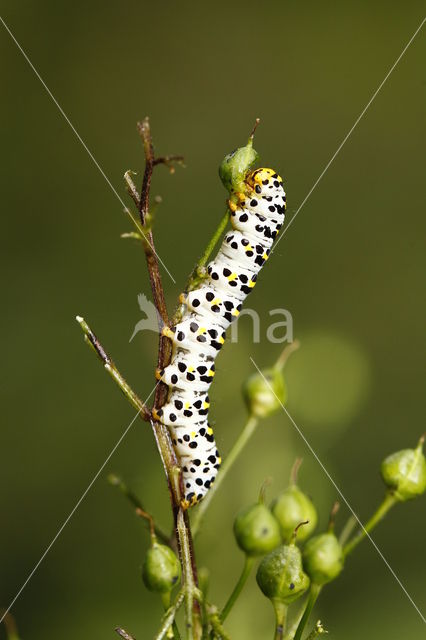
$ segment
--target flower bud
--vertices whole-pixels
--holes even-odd
[[[300,528],[298,532],[298,540],[302,541],[309,537],[317,525],[317,513],[313,504],[306,494],[305,495],[297,485],[292,484],[272,503],[272,511],[280,526],[281,534],[284,541],[289,542],[295,529],[300,522],[308,521],[307,524]]]
[[[269,509],[261,502],[251,506],[245,509],[238,514],[234,522],[234,532],[236,539],[238,545],[243,552],[249,556],[263,555],[269,552],[280,544],[281,540],[279,526]]]
[[[272,600],[278,601],[287,605],[297,599],[308,589],[310,582],[308,575],[303,570],[301,553],[298,547],[294,544],[282,545],[263,558],[258,568],[256,579],[259,587],[265,596]]]
[[[149,590],[161,593],[165,593],[170,592],[179,580],[181,573],[181,568],[177,557],[171,548],[154,541],[148,551],[143,565],[142,572],[143,581]]]
[[[426,488],[426,461],[422,449],[424,438],[423,436],[420,440],[416,449],[405,449],[392,454],[385,459],[381,465],[381,475],[386,485],[390,489],[397,500],[404,501],[414,498],[425,492]]]
[[[246,381],[243,386],[243,396],[249,413],[260,418],[266,417],[272,414],[281,408],[281,404],[285,404],[287,397],[287,390],[284,378],[279,368],[271,368],[260,372],[253,373]]]
[[[344,560],[342,547],[333,532],[328,532],[314,537],[307,542],[303,551],[303,565],[312,582],[318,585],[323,585],[333,580],[339,575],[343,568]]]

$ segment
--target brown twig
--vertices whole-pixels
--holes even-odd
[[[183,491],[182,481],[179,464],[171,440],[167,427],[151,418],[151,423],[156,442],[163,464],[168,482],[171,499],[174,520],[175,532],[177,532],[177,522]],[[169,164],[174,161],[182,162],[183,156],[165,156],[155,159],[149,120],[146,116],[142,122],[138,122],[137,128],[143,142],[145,157],[145,167],[139,203],[139,214],[143,226],[149,213],[149,199],[153,168],[159,164]],[[163,326],[169,326],[169,318],[165,300],[163,285],[153,238],[152,230],[148,229],[147,242],[143,242],[154,303],[160,319],[159,326],[160,332]],[[172,348],[171,341],[160,333],[157,364],[158,369],[163,369],[171,362]],[[197,572],[188,515],[184,513],[184,521],[191,554],[193,581],[197,586]],[[167,400],[168,386],[161,382],[156,387],[154,403],[156,409],[161,408]],[[182,545],[178,544],[181,551]]]
[[[136,640],[133,636],[126,632],[124,629],[117,627],[115,630],[118,635],[125,640]]]

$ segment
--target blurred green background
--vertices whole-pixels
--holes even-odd
[[[238,2],[192,3],[12,1],[3,3],[1,14],[121,196],[126,199],[122,179],[125,169],[141,170],[143,153],[134,124],[149,113],[158,153],[183,153],[188,167],[171,176],[161,166],[155,174],[152,193],[163,197],[156,228],[157,249],[178,284],[163,276],[171,308],[193,264],[223,212],[225,194],[216,173],[223,155],[244,142],[256,116],[263,118],[255,142],[264,164],[276,168],[286,180],[289,220],[423,18],[424,3],[346,2]],[[128,343],[135,324],[141,317],[136,294],[150,291],[143,256],[137,246],[118,237],[131,228],[120,204],[5,30],[0,30],[2,189],[2,362],[0,604],[10,602],[135,414],[83,343],[74,315],[84,314],[133,386],[145,397],[153,387],[156,334],[144,332]],[[383,455],[414,444],[425,427],[422,415],[424,388],[424,243],[425,38],[420,33],[278,246],[248,304],[262,315],[261,343],[252,345],[250,319],[242,318],[238,344],[228,344],[219,360],[212,410],[218,444],[225,457],[246,419],[239,388],[252,369],[250,354],[261,367],[273,363],[281,348],[265,340],[270,308],[290,309],[301,348],[288,363],[289,411],[361,519],[366,520],[383,495],[378,470]],[[152,637],[162,609],[156,597],[145,591],[138,574],[148,535],[123,498],[106,483],[106,474],[117,470],[135,487],[161,524],[170,522],[163,474],[148,426],[136,422],[13,607],[23,640],[115,637],[113,627],[120,624],[140,638]],[[285,415],[281,413],[263,423],[211,508],[196,547],[199,564],[212,569],[211,599],[223,604],[243,563],[231,532],[236,510],[253,500],[264,477],[273,476],[270,498],[285,486],[293,457],[305,456],[300,482],[321,508],[323,527],[336,492]],[[365,541],[338,581],[325,590],[317,612],[335,638],[418,638],[424,629],[423,622],[370,543]],[[419,608],[425,605],[424,561],[425,502],[420,500],[397,507],[373,537]],[[228,621],[234,638],[271,638],[273,612],[252,581]],[[349,514],[341,508],[339,526]]]

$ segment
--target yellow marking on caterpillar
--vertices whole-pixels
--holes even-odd
[[[158,414],[156,409],[152,409],[152,415],[154,419],[154,420],[159,421],[160,421],[160,416]]]
[[[220,336],[217,341],[221,344],[224,344],[225,340],[222,336]]]
[[[219,456],[217,459],[218,464],[221,464],[222,460],[221,456],[220,458]]]
[[[163,327],[162,331],[161,332],[162,335],[171,339],[172,340],[174,340],[175,336],[174,332],[168,327]]]
[[[213,429],[210,427],[207,428],[207,433],[208,435],[212,435],[213,433]]]
[[[205,334],[207,330],[205,329],[207,328],[201,327],[200,327],[198,332],[200,335]]]
[[[191,366],[188,366],[188,372],[192,373],[193,372],[195,371],[195,368]]]
[[[210,404],[209,402],[204,402],[203,404],[203,408],[209,408]]]
[[[188,402],[186,403],[185,404],[185,409],[189,409],[190,405],[190,403]]]
[[[240,313],[240,311],[236,309],[234,311],[233,309],[232,315],[236,316],[237,317]]]
[[[265,261],[269,259],[269,255],[265,253],[264,253],[262,257]]]
[[[256,282],[252,281],[251,280],[248,284],[249,287],[252,288],[255,286]]]
[[[236,279],[237,278],[237,274],[232,272],[230,276],[227,276],[228,281],[232,281]]]
[[[162,376],[161,374],[161,370],[160,369],[156,369],[155,373],[155,377],[157,380],[161,380]]]
[[[191,435],[192,438],[195,438],[196,434],[195,430],[194,432],[193,430],[190,435]]]

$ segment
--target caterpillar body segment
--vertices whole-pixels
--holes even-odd
[[[240,152],[250,153],[250,139],[249,145],[227,156],[221,166],[221,179],[231,192],[229,203],[232,230],[226,233],[217,255],[207,268],[207,277],[197,289],[181,294],[180,302],[186,307],[181,322],[174,327],[163,329],[163,334],[170,338],[173,344],[171,364],[155,375],[169,386],[168,400],[163,407],[153,412],[154,417],[169,427],[175,452],[180,460],[184,489],[183,507],[187,508],[200,502],[214,481],[221,462],[211,427],[208,422],[209,397],[208,392],[215,375],[214,361],[224,342],[226,329],[238,317],[245,299],[256,284],[258,273],[269,257],[272,246],[284,222],[286,199],[280,176],[272,169],[262,168],[244,173],[244,179],[235,176],[225,163],[231,165]],[[249,153],[251,165],[256,157]],[[238,189],[231,188],[238,183]]]

